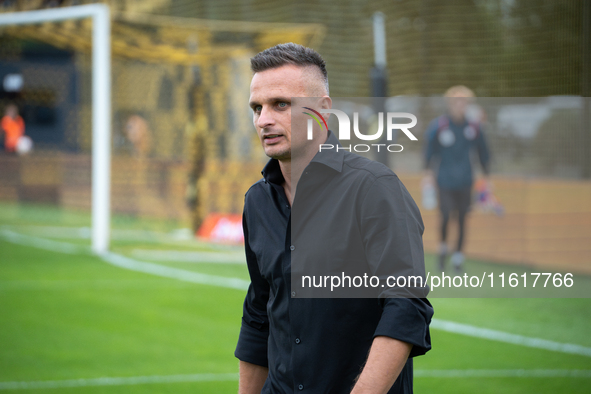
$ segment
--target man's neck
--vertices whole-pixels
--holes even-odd
[[[279,162],[280,168],[285,181],[283,185],[284,190],[290,205],[292,205],[295,195],[298,183],[304,170],[316,155],[318,144],[324,142],[328,139],[328,134],[320,141],[311,142],[308,148],[294,155],[289,159],[287,160],[278,160]]]
[[[315,155],[315,152],[311,152],[307,157],[300,157],[296,160],[288,159],[290,160],[279,160],[279,164],[284,180],[283,188],[291,206],[293,203],[298,183],[304,170],[308,165]]]

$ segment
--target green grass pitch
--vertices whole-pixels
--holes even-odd
[[[239,330],[244,291],[172,279],[116,267],[89,253],[68,254],[15,243],[0,235],[0,392],[59,393],[236,393],[238,364],[233,353]],[[591,382],[591,357],[539,349],[479,338],[432,329],[433,351],[415,360],[415,393],[461,393],[588,393]],[[436,318],[505,332],[591,348],[591,299],[432,299]],[[114,240],[112,250],[130,257],[136,249],[225,252],[237,250],[184,241],[156,242]],[[240,264],[186,263],[159,261],[159,265],[213,275],[247,279],[246,267]],[[0,231],[13,231],[35,236],[23,222],[0,212]],[[33,387],[30,382],[56,381],[56,388]],[[55,241],[82,244],[87,241],[46,237]],[[181,375],[177,382],[166,381],[167,377]],[[31,220],[25,224],[49,225]],[[14,387],[14,382],[23,383],[21,388]],[[429,255],[428,267],[434,263]]]

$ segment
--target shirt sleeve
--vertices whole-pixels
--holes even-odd
[[[488,175],[490,170],[490,153],[482,125],[479,126],[479,131],[476,142],[479,159],[483,170],[484,174]]]
[[[426,141],[425,145],[424,164],[424,169],[429,169],[431,165],[431,161],[436,154],[438,154],[438,150],[439,146],[437,142],[438,119],[436,119],[430,123],[425,133]]]
[[[243,224],[246,260],[251,281],[244,301],[242,323],[237,346],[235,351],[235,355],[239,360],[266,367],[268,366],[268,360],[267,353],[269,330],[269,321],[267,313],[267,304],[269,297],[269,283],[261,276],[256,256],[249,246],[248,230],[246,216],[246,207],[243,217]]]
[[[398,177],[394,175],[379,177],[369,189],[361,208],[361,230],[363,235],[366,258],[373,274],[383,280],[391,276],[403,276],[410,282],[410,277],[423,277],[413,289],[412,284],[406,289],[385,287],[378,298],[382,309],[382,316],[373,336],[383,335],[412,344],[411,357],[417,356],[425,353],[431,348],[429,326],[434,309],[425,297],[429,289],[424,282],[425,274],[423,245],[422,238],[424,227],[418,207]]]
[[[429,301],[425,298],[381,298],[380,303],[383,310],[381,318],[375,331],[374,336],[385,336],[399,340],[413,345],[409,358],[422,355],[431,349],[431,343],[429,327],[433,313],[433,309]]]
[[[427,129],[425,133],[426,142],[425,143],[425,170],[428,170],[431,166],[431,161],[434,155],[437,148],[437,144],[435,142],[435,136],[437,129],[432,128],[433,124],[432,122]]]

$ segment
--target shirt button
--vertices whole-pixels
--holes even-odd
[[[303,383],[302,385],[301,383],[298,387],[298,388],[300,391],[304,389]]]
[[[295,341],[296,344],[300,344],[301,342],[302,341],[298,338],[296,338]]]
[[[291,296],[294,297],[296,296],[296,292],[294,291],[292,291]]]
[[[293,245],[291,245],[290,248],[291,251],[294,251],[295,250],[295,246]]]

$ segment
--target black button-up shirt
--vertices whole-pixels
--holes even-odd
[[[300,298],[291,285],[291,254],[301,252],[297,245],[291,242],[291,209],[282,186],[284,180],[277,160],[271,159],[263,171],[263,179],[252,186],[246,194],[243,220],[246,256],[251,282],[244,303],[242,325],[235,354],[240,360],[269,367],[269,374],[262,393],[349,393],[362,369],[374,337],[383,335],[412,344],[411,357],[423,354],[431,348],[428,326],[434,311],[426,299],[412,298]],[[391,204],[379,207],[404,213],[395,217],[404,219],[392,221],[387,212],[367,219],[380,228],[379,235],[392,250],[376,251],[380,243],[367,243],[367,273],[372,274],[374,267],[380,267],[379,260],[398,253],[411,266],[424,265],[421,239],[423,225],[418,208],[398,178],[384,166],[348,152],[331,150],[317,154],[303,173],[313,170],[332,185],[324,199],[339,201],[344,198],[359,199],[359,191],[373,183],[385,184],[392,194]],[[409,360],[389,393],[412,393],[412,359]],[[337,224],[331,227],[331,237],[346,240],[351,236],[350,226]],[[308,228],[327,227],[324,215],[315,215],[307,221]],[[301,177],[297,193],[306,189],[306,178]],[[329,132],[327,143],[337,146],[338,140]],[[351,201],[352,206],[363,207],[365,198],[360,201]],[[302,195],[295,194],[294,208]]]

